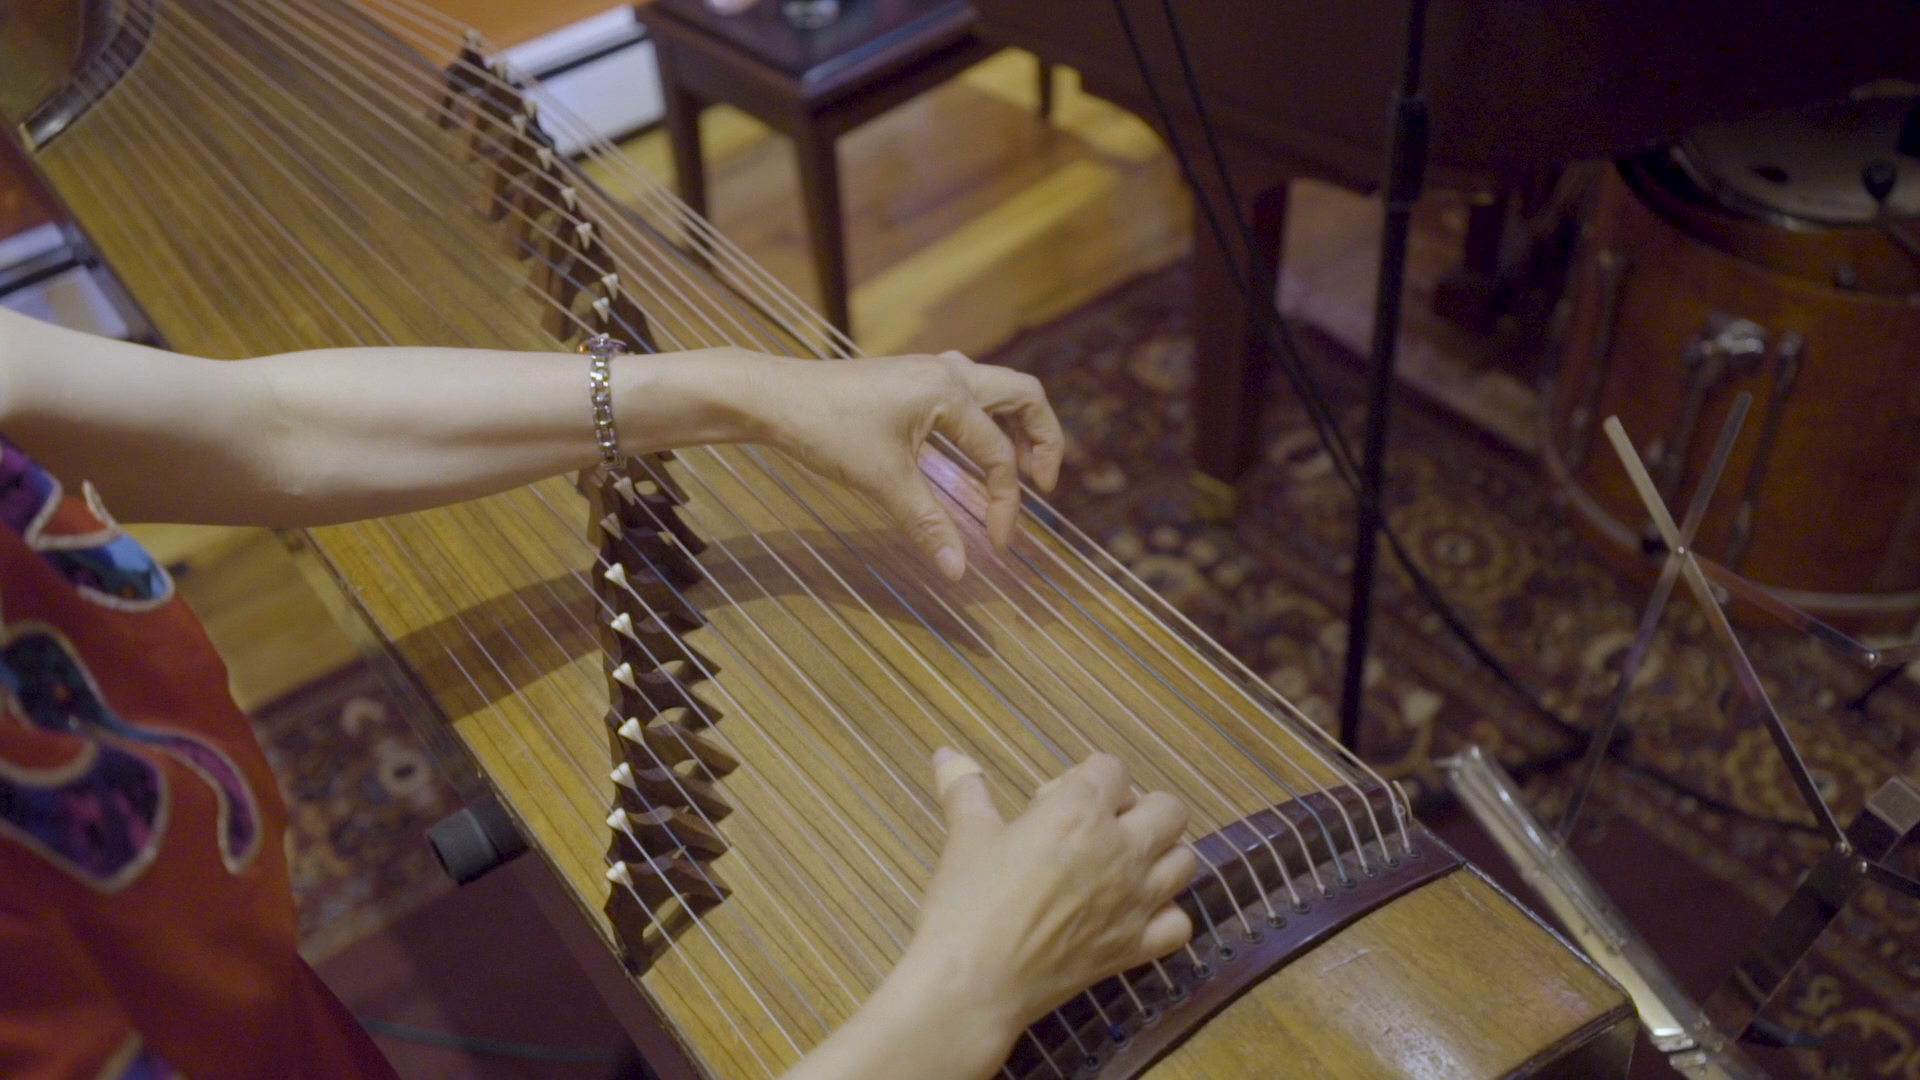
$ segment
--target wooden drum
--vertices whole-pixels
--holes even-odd
[[[1755,402],[1697,538],[1698,549],[1816,614],[1856,628],[1905,629],[1920,612],[1920,264],[1885,228],[1920,201],[1920,162],[1864,138],[1858,159],[1804,171],[1828,193],[1795,190],[1798,178],[1778,161],[1808,156],[1805,116],[1698,133],[1681,147],[1607,169],[1586,228],[1576,267],[1574,307],[1546,421],[1543,456],[1558,491],[1612,563],[1650,579],[1657,549],[1641,503],[1599,428],[1604,417],[1619,416],[1677,517],[1684,511],[1735,395],[1746,390]],[[1859,116],[1896,126],[1906,107],[1855,105],[1853,135],[1872,127]],[[1858,179],[1864,168],[1895,169],[1893,196],[1873,199]],[[1821,207],[1824,222],[1793,213]],[[1776,212],[1757,212],[1770,196]]]

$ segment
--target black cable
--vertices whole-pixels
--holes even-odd
[[[1168,144],[1221,253],[1235,288],[1240,292],[1269,351],[1308,413],[1309,421],[1341,480],[1358,495],[1359,479],[1353,457],[1322,390],[1305,363],[1290,327],[1237,264],[1229,238],[1175,127],[1172,112],[1152,68],[1124,0],[1113,0],[1115,11]],[[1420,597],[1475,660],[1539,716],[1573,741],[1567,753],[1548,753],[1528,763],[1535,770],[1556,767],[1581,755],[1595,736],[1559,715],[1485,646],[1413,558],[1392,525],[1382,517],[1379,529]],[[1170,0],[1161,0],[1186,86],[1215,169],[1233,204],[1232,210],[1251,269],[1257,244],[1234,195],[1234,186]],[[1620,758],[1621,766],[1718,812],[1757,823],[1793,830],[1818,832],[1817,827],[1743,810],[1677,779]]]

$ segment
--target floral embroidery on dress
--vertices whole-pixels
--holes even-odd
[[[165,794],[158,780],[145,781],[119,758],[134,757],[121,743],[153,748],[180,760],[213,789],[218,799],[218,841],[225,866],[234,873],[244,868],[258,851],[261,831],[258,805],[243,774],[225,753],[193,735],[123,719],[111,709],[85,665],[66,638],[50,625],[27,622],[6,627],[0,642],[0,683],[10,694],[12,711],[38,729],[78,734],[100,748],[92,769],[50,788],[22,776],[19,770],[0,772],[0,803],[21,807],[39,827],[36,847],[60,854],[68,871],[108,891],[126,884],[115,877],[151,859],[151,851],[103,874],[90,868],[86,853],[70,837],[64,846],[47,842],[50,836],[66,837],[77,828],[104,851],[144,850],[149,839],[156,848]],[[112,780],[130,785],[115,802],[101,786]],[[57,811],[65,817],[33,817]]]
[[[14,528],[26,543],[89,600],[115,609],[135,612],[151,610],[165,604],[173,596],[173,582],[164,569],[112,519],[90,483],[83,486],[84,500],[64,499],[61,483],[10,442],[0,437],[0,521]]]

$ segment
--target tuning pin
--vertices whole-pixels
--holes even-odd
[[[603,575],[604,579],[622,588],[631,588],[628,576],[623,564],[616,562],[610,565]]]
[[[633,674],[631,664],[623,662],[614,669],[611,674],[613,680],[636,692],[640,692],[640,688]]]

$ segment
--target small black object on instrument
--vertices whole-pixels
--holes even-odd
[[[443,869],[456,884],[465,886],[527,851],[526,841],[497,799],[489,795],[436,823],[427,830],[427,838]]]

